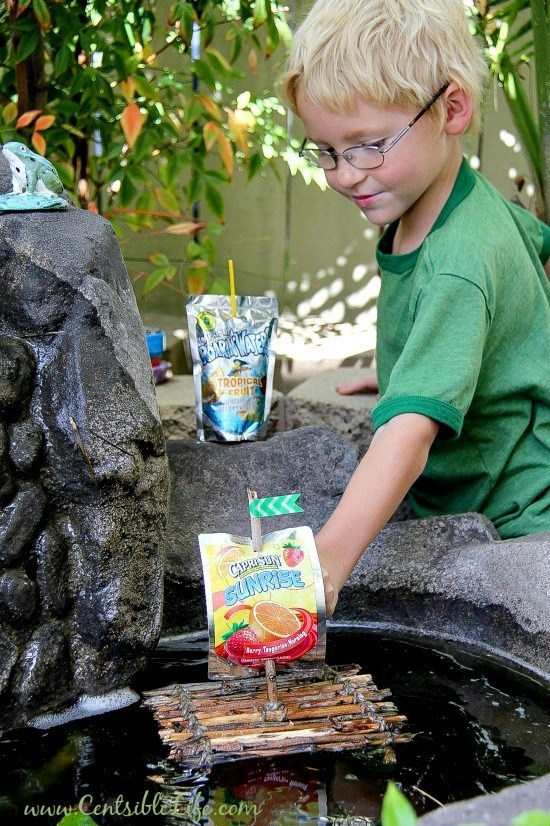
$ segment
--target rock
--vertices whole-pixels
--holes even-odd
[[[9,164],[4,155],[0,152],[0,194],[5,194],[13,191],[12,178]]]
[[[312,426],[278,434],[262,442],[233,444],[200,443],[188,440],[170,440],[167,444],[171,475],[171,494],[169,522],[166,541],[165,609],[163,629],[200,628],[205,626],[204,599],[198,541],[198,533],[229,532],[243,536],[250,536],[250,521],[248,509],[247,486],[257,491],[259,497],[298,492],[302,493],[299,502],[305,513],[264,520],[263,533],[294,525],[308,525],[315,531],[320,529],[336,505],[357,464],[357,451],[347,440],[325,427]]]
[[[50,622],[39,627],[32,637],[20,656],[16,681],[16,693],[21,704],[14,721],[20,722],[35,715],[37,709],[51,708],[66,699],[69,688],[71,671],[68,656],[68,648],[60,623]],[[51,691],[55,687],[55,694]]]
[[[10,470],[8,459],[8,436],[6,427],[0,421],[0,504],[10,499],[14,492],[14,486]]]
[[[22,476],[28,475],[36,465],[40,458],[43,442],[43,434],[39,425],[31,420],[26,420],[11,426],[10,430],[9,451],[10,460],[18,473]]]
[[[348,439],[357,446],[360,458],[367,450],[373,437],[373,429],[371,411],[380,398],[374,393],[343,396],[336,392],[336,385],[357,379],[367,374],[375,376],[375,370],[352,368],[336,368],[319,372],[297,386],[285,396],[285,428],[287,429],[316,424],[328,426]]]
[[[56,529],[52,523],[39,536],[35,546],[36,560],[36,579],[38,586],[42,614],[49,618],[62,616],[67,603],[68,592],[67,548],[63,537]]]
[[[15,419],[28,402],[32,391],[35,366],[33,356],[21,340],[5,335],[0,335],[0,416],[5,420]]]
[[[458,516],[436,517],[388,525],[364,554],[341,593],[334,617],[335,621],[374,623],[474,644],[490,651],[502,651],[504,656],[548,678],[550,671],[550,601],[548,597],[548,571],[550,567],[550,532],[502,541],[489,521],[479,514],[463,514]]]
[[[69,589],[72,605],[70,637],[75,684],[85,693],[97,694],[108,690],[113,684],[126,685],[138,667],[145,666],[145,654],[154,647],[159,637],[162,609],[162,594],[158,591],[162,579],[162,559],[158,551],[162,544],[158,513],[145,514],[126,500],[108,503],[110,508],[73,506],[70,510]],[[137,535],[141,540],[139,545],[133,540]]]
[[[18,657],[17,645],[0,629],[0,696],[7,686],[8,686],[12,671]]]
[[[30,580],[23,570],[15,569],[0,575],[0,612],[11,624],[17,624],[30,620],[35,610],[37,591],[36,584]]]
[[[132,288],[111,226],[98,215],[72,207],[62,212],[8,213],[0,215],[0,426],[0,484],[6,463],[18,492],[5,494],[0,515],[0,575],[13,626],[4,628],[19,653],[0,705],[0,727],[8,727],[40,714],[74,704],[83,693],[109,693],[127,686],[159,636],[162,606],[162,549],[168,502],[168,466],[145,339]],[[34,593],[38,592],[38,606],[24,618],[14,610],[14,586],[29,585],[13,571],[16,566],[24,571]],[[6,461],[5,429],[9,432],[9,456]]]
[[[515,817],[530,811],[546,812],[550,811],[550,774],[541,778],[505,789],[495,794],[477,797],[471,800],[447,805],[442,809],[434,811],[421,817],[418,822],[424,826],[459,826],[459,824],[490,824],[494,826],[506,826],[511,823]],[[544,814],[539,822],[543,822]]]
[[[20,490],[16,495],[12,502],[0,511],[0,564],[13,565],[20,561],[39,524],[43,514],[46,503],[46,498],[41,488],[37,484]]]

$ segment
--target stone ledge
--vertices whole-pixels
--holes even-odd
[[[548,572],[550,565],[550,532],[507,540],[500,540],[491,522],[479,514],[461,514],[456,516],[434,517],[387,525],[360,560],[341,592],[334,618],[337,622],[373,623],[416,633],[474,644],[538,673],[546,682],[550,681],[550,601],[548,597]],[[521,563],[521,577],[517,572]]]
[[[164,633],[177,633],[204,628],[206,623],[202,573],[197,537],[199,533],[227,532],[243,536],[250,535],[250,519],[246,492],[247,486],[256,489],[260,497],[281,493],[300,492],[304,513],[270,518],[264,532],[305,524],[318,531],[336,506],[357,464],[357,450],[344,438],[325,427],[306,427],[289,432],[279,433],[263,441],[229,444],[170,439],[167,445],[171,476],[171,495],[165,549],[165,570]]]
[[[176,375],[170,379],[156,386],[156,393],[162,425],[167,439],[179,439],[184,438],[197,439],[197,430],[193,381],[193,375]],[[284,430],[284,401],[283,394],[278,391],[274,391],[268,431],[269,434]]]
[[[535,780],[505,789],[495,794],[480,796],[464,802],[459,802],[448,805],[443,809],[434,811],[421,817],[418,821],[425,826],[458,826],[458,824],[492,824],[492,826],[507,826],[513,818],[529,810],[541,810],[550,811],[550,774]]]

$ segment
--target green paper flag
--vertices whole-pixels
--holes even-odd
[[[304,512],[302,508],[298,505],[297,501],[301,494],[297,493],[285,495],[274,497],[252,499],[249,503],[249,509],[252,516],[258,518]]]

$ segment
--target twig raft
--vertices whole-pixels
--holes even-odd
[[[358,666],[326,667],[322,680],[315,682],[282,676],[278,680],[278,697],[283,712],[276,715],[270,712],[265,680],[255,678],[229,681],[176,685],[145,692],[143,704],[152,710],[159,727],[161,739],[170,749],[169,759],[187,767],[209,768],[221,762],[258,758],[268,758],[292,753],[387,746],[393,743],[410,741],[411,735],[402,730],[407,721],[387,699],[390,689],[378,690],[369,674],[360,674]]]

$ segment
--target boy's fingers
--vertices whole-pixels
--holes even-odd
[[[336,606],[338,595],[330,579],[328,572],[322,567],[323,583],[325,595],[326,613],[326,618],[329,619],[332,615]]]
[[[359,393],[374,393],[378,392],[378,384],[376,376],[372,375],[365,375],[359,379],[341,384],[335,388],[338,393],[342,395],[351,395]]]

